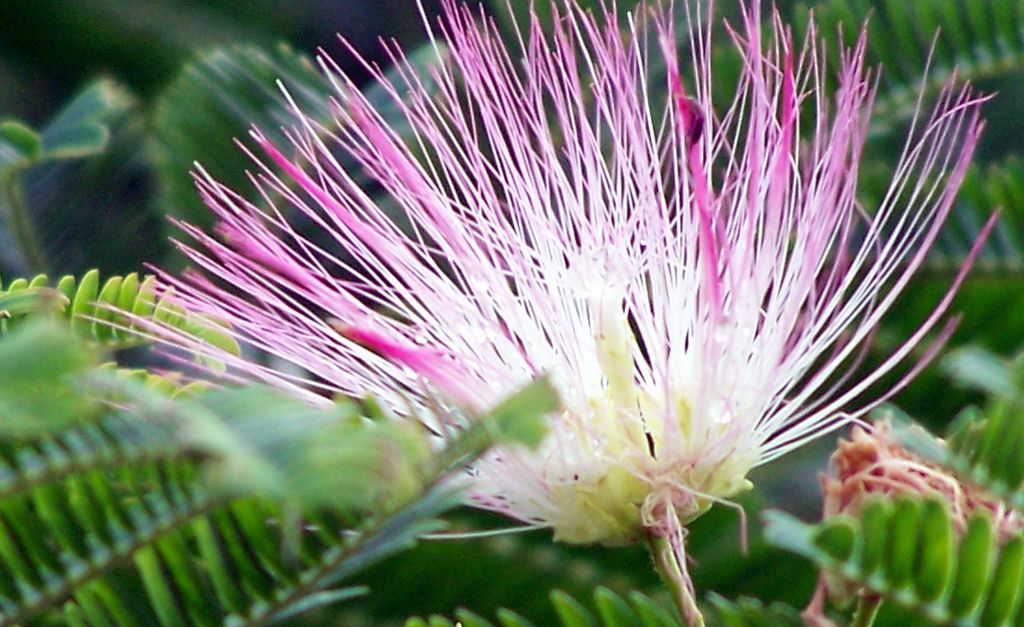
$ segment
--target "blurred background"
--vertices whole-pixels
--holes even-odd
[[[393,38],[413,48],[424,39],[423,19],[414,2],[403,0],[255,0],[242,3],[224,0],[16,0],[0,3],[0,19],[8,26],[0,44],[0,117],[18,119],[35,128],[43,128],[78,95],[91,90],[105,101],[94,113],[112,131],[110,144],[85,162],[55,164],[48,160],[24,178],[38,241],[44,249],[45,264],[8,249],[0,254],[0,272],[24,274],[45,271],[62,274],[97,267],[109,272],[128,272],[146,261],[160,261],[167,252],[163,215],[200,214],[188,177],[193,159],[209,164],[235,151],[231,139],[245,135],[250,114],[255,122],[278,105],[274,78],[317,79],[309,58],[322,48],[361,83],[367,78],[365,68],[339,43],[342,36],[369,61],[382,60],[379,38]],[[240,173],[246,162],[234,160],[220,171]],[[422,3],[427,14],[437,13],[437,0]],[[232,93],[218,94],[211,88],[217,84]],[[177,124],[178,115],[187,119],[188,129]]]
[[[9,121],[0,140],[0,176],[5,210],[0,221],[0,277],[77,274],[97,267],[107,274],[140,271],[146,263],[179,268],[168,241],[170,216],[209,226],[210,218],[194,194],[188,171],[197,160],[219,177],[242,189],[247,161],[232,143],[254,122],[269,132],[289,122],[273,81],[282,78],[307,112],[326,118],[321,97],[326,88],[310,59],[321,47],[372,93],[367,71],[335,38],[340,33],[368,60],[387,63],[377,38],[397,38],[416,63],[443,63],[419,47],[424,43],[423,20],[412,0],[5,0],[0,3],[0,120]],[[989,130],[952,219],[923,276],[882,327],[868,364],[885,356],[939,300],[988,214],[1002,207],[1002,220],[955,306],[964,316],[952,345],[979,344],[1009,355],[1024,339],[1024,221],[1024,171],[1018,158],[1024,143],[1024,34],[1019,3],[1005,0],[940,0],[904,4],[901,0],[824,0],[807,3],[779,2],[780,11],[801,33],[813,8],[825,39],[852,41],[869,14],[870,60],[883,68],[875,122],[862,177],[863,203],[870,208],[886,181],[918,95],[928,101],[954,70],[997,96],[986,108]],[[543,624],[551,609],[538,592],[558,587],[584,597],[599,583],[620,591],[655,588],[653,574],[642,550],[554,546],[545,533],[459,542],[433,542],[375,569],[365,578],[375,593],[324,624],[397,624],[409,614],[449,613],[459,605],[487,614],[507,605]],[[757,511],[768,504],[813,518],[820,504],[817,473],[824,470],[832,439],[757,472],[758,491],[742,498],[751,518],[751,551],[745,558],[739,555],[739,518],[735,512],[721,507],[695,525],[691,536],[698,587],[732,596],[747,594],[800,604],[810,597],[813,569],[758,542]],[[933,367],[894,400],[902,409],[938,430],[975,396],[950,386],[941,368]],[[500,526],[502,521],[466,512],[458,520],[469,529]],[[505,0],[487,8],[509,27]],[[734,72],[728,52],[722,52],[720,73]],[[735,14],[735,2],[718,0],[721,14]],[[425,13],[436,14],[439,1],[423,0]],[[923,77],[934,40],[931,72]]]
[[[0,71],[4,79],[0,91],[6,114],[42,122],[82,85],[98,76],[109,76],[147,100],[155,98],[202,49],[240,43],[273,45],[283,40],[310,54],[322,46],[347,70],[358,73],[360,68],[337,42],[341,35],[370,59],[380,58],[379,37],[394,38],[411,46],[423,38],[422,19],[414,0],[192,0],[8,0],[0,8],[0,16],[10,27],[0,43]],[[424,0],[423,7],[429,13],[436,13],[439,0]]]

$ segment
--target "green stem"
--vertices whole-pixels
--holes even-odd
[[[47,265],[43,251],[38,238],[24,194],[21,179],[21,168],[13,167],[2,173],[2,196],[0,202],[4,207],[11,233],[17,245],[28,273],[44,273],[47,269]]]
[[[851,627],[871,627],[876,619],[882,600],[879,595],[870,594],[861,597],[858,603]]]
[[[657,571],[663,581],[668,588],[677,608],[689,627],[704,627],[704,620],[691,590],[689,579],[685,567],[685,563],[679,563],[686,557],[677,555],[669,542],[668,538],[648,533],[648,547],[654,560]]]

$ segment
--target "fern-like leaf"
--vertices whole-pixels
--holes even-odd
[[[0,625],[13,625],[36,619],[62,619],[69,624],[252,625],[272,624],[365,593],[363,588],[340,585],[357,572],[413,544],[420,535],[440,528],[439,515],[459,502],[459,494],[440,485],[441,480],[497,442],[536,443],[544,416],[558,406],[551,387],[540,380],[478,420],[440,454],[432,453],[427,432],[411,423],[378,416],[368,420],[355,402],[343,400],[321,409],[265,388],[214,390],[172,397],[162,388],[174,381],[138,379],[138,374],[110,368],[92,375],[92,389],[131,407],[132,411],[113,411],[60,428],[40,429],[29,436],[0,433]]]
[[[750,598],[742,598],[736,601],[732,601],[715,594],[710,594],[708,599],[713,609],[708,615],[708,624],[724,627],[798,627],[804,624],[798,611],[794,608],[778,602],[767,605],[759,600]]]
[[[187,481],[193,470],[181,459],[183,444],[155,425],[109,417],[48,438],[4,445],[3,484],[5,497],[0,502],[0,551],[3,567],[0,597],[0,625],[20,624],[68,598],[79,589],[125,565],[145,547],[152,545],[211,510],[218,500]]]
[[[149,320],[197,337],[219,348],[237,354],[239,348],[232,336],[210,321],[188,313],[173,303],[173,290],[158,292],[155,276],[132,274],[101,279],[99,271],[93,270],[78,278],[67,274],[54,283],[45,274],[29,279],[20,278],[9,281],[6,286],[0,285],[0,331],[15,328],[28,316],[41,310],[58,311],[84,336],[110,349],[125,348],[139,344],[145,337],[139,333],[140,320]],[[136,319],[129,319],[118,311],[128,312]]]
[[[669,611],[642,593],[633,591],[624,599],[606,587],[598,587],[593,594],[593,610],[569,595],[557,590],[548,595],[559,618],[559,624],[563,627],[681,627],[682,623]],[[510,610],[498,610],[496,623],[465,609],[460,609],[455,612],[457,623],[447,618],[435,615],[426,619],[417,617],[407,619],[405,627],[455,627],[459,625],[468,627],[533,627],[532,622]]]
[[[78,615],[92,624],[221,624],[225,619],[247,625],[267,624],[322,603],[358,593],[358,588],[325,589],[366,565],[407,546],[418,534],[436,528],[432,518],[454,503],[443,495],[433,495],[352,535],[342,519],[326,515],[292,521],[300,531],[293,542],[289,538],[287,511],[267,502],[211,490],[192,457],[200,455],[171,430],[142,421],[110,418],[55,437],[8,450],[14,460],[5,470],[7,497],[0,501],[0,554],[5,571],[0,574],[0,625],[19,624],[69,599],[62,611],[69,621]],[[146,602],[125,594],[116,581],[135,581]],[[39,451],[52,451],[46,458]]]
[[[593,593],[592,608],[560,590],[552,591],[548,597],[558,617],[560,627],[682,627],[682,623],[674,613],[639,591],[632,591],[624,598],[605,587],[597,587]],[[712,609],[707,615],[707,625],[726,627],[797,627],[804,624],[797,609],[778,603],[766,606],[758,600],[748,599],[732,602],[716,595],[710,595]],[[495,623],[466,609],[460,609],[455,612],[455,621],[436,615],[426,618],[413,617],[405,622],[406,627],[531,627],[534,623],[509,610],[498,610]]]
[[[859,517],[835,516],[815,525],[808,525],[787,514],[776,512],[766,514],[766,537],[769,542],[810,559],[832,577],[863,591],[870,592],[915,611],[936,624],[967,624],[1000,625],[1021,618],[1021,598],[1024,591],[1024,538],[1018,534],[1003,538],[989,516],[983,513],[971,518],[959,533],[944,501],[930,498],[901,497],[894,502],[881,498],[872,499],[861,509]]]
[[[962,185],[952,219],[945,228],[942,237],[929,257],[931,264],[941,263],[944,256],[949,262],[949,269],[959,267],[988,217],[995,211],[1000,211],[999,222],[985,243],[977,262],[978,269],[986,272],[1019,273],[1024,269],[1024,161],[1019,156],[1013,155],[1003,160],[983,166],[971,167]]]
[[[947,81],[954,71],[964,80],[979,80],[1024,67],[1024,17],[1018,0],[847,0],[826,0],[811,7],[802,2],[793,10],[794,22],[806,24],[808,15],[813,14],[820,33],[829,38],[842,37],[846,43],[855,42],[862,26],[867,25],[869,62],[884,68],[882,89],[875,108],[875,122],[903,120],[911,115],[921,92],[934,90]],[[839,67],[840,48],[834,40],[828,49],[834,67]],[[930,57],[931,69],[927,76],[922,75]],[[886,125],[876,125],[875,131],[887,130]]]
[[[1016,274],[1024,267],[1024,162],[1018,156],[1010,156],[1003,160],[985,165],[975,165],[968,169],[955,202],[954,209],[928,256],[928,269],[938,274],[949,275],[960,268],[989,218],[996,210],[1001,213],[993,231],[985,241],[975,263],[975,269],[990,274]],[[860,200],[868,207],[878,207],[888,190],[892,173],[892,165],[884,160],[865,162],[860,174],[858,193]]]

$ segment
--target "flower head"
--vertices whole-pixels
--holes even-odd
[[[915,497],[938,496],[947,506],[954,533],[962,538],[972,518],[982,514],[991,519],[997,542],[1001,544],[1019,535],[1024,527],[1024,520],[1019,513],[998,496],[966,480],[950,469],[921,456],[904,446],[900,432],[905,430],[910,434],[923,429],[919,426],[892,426],[887,418],[852,429],[849,440],[840,439],[831,459],[831,473],[820,476],[824,495],[822,516],[826,519],[839,515],[859,517],[872,498],[910,496]],[[829,572],[822,571],[815,595],[803,614],[809,624],[821,625],[832,624],[824,616],[826,598],[842,601],[852,598],[859,590],[857,585]],[[935,438],[934,445],[944,448],[949,445]]]
[[[472,503],[525,522],[549,525],[563,541],[620,544],[657,535],[682,552],[682,524],[748,487],[749,470],[859,417],[885,397],[864,394],[905,359],[942,317],[953,290],[910,337],[861,379],[848,378],[879,321],[907,285],[945,220],[979,135],[978,99],[969,92],[945,88],[931,117],[916,119],[888,192],[876,208],[857,205],[856,184],[874,90],[874,75],[865,68],[863,36],[843,57],[832,96],[825,87],[828,73],[812,32],[799,48],[776,16],[764,29],[756,1],[743,12],[740,27],[727,31],[743,61],[733,101],[713,104],[709,8],[688,4],[690,48],[679,54],[671,11],[661,8],[620,21],[609,11],[586,12],[567,0],[547,35],[535,19],[520,32],[518,47],[510,49],[488,18],[451,1],[432,36],[448,63],[419,76],[396,49],[390,50],[402,78],[393,82],[371,67],[402,113],[410,139],[402,139],[327,56],[319,60],[336,87],[333,124],[325,128],[297,111],[291,146],[274,146],[257,131],[253,135],[264,157],[254,181],[264,197],[260,207],[198,171],[198,188],[220,220],[220,238],[183,225],[196,242],[180,246],[205,273],[172,278],[186,306],[230,322],[239,338],[298,366],[309,376],[297,376],[221,355],[239,372],[317,398],[309,389],[375,395],[401,412],[406,397],[433,393],[469,407],[484,408],[533,377],[546,373],[559,389],[564,404],[539,451],[498,450],[474,466],[468,490]],[[330,246],[303,237],[286,215],[295,211],[322,229]],[[349,153],[373,179],[372,190],[339,164],[337,153]],[[442,434],[454,425],[431,425]]]
[[[948,505],[955,530],[959,535],[964,532],[971,517],[983,512],[990,516],[1001,541],[1012,537],[1024,528],[1024,521],[1019,514],[998,497],[964,480],[949,470],[914,453],[901,444],[888,420],[879,420],[866,427],[858,426],[853,428],[849,440],[840,439],[836,450],[831,458],[832,474],[823,474],[821,478],[824,496],[823,514],[825,518],[841,514],[858,516],[865,503],[873,496],[928,495],[940,496]]]

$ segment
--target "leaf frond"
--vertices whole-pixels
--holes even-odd
[[[239,348],[232,336],[209,321],[185,311],[175,303],[173,289],[158,290],[156,276],[133,273],[123,276],[111,276],[102,281],[99,270],[92,270],[79,277],[67,275],[53,283],[46,275],[38,275],[31,279],[17,278],[0,285],[0,332],[6,332],[22,324],[27,317],[40,311],[50,311],[67,319],[80,334],[110,350],[127,348],[144,342],[144,336],[139,333],[139,320],[148,320],[197,337],[219,348],[237,355]],[[129,320],[121,311],[130,313],[135,319]]]
[[[875,108],[874,131],[881,132],[892,130],[892,123],[907,119],[912,115],[921,92],[933,92],[946,83],[955,72],[959,79],[977,81],[1024,68],[1024,18],[1018,0],[879,0],[826,0],[811,7],[802,2],[793,10],[794,22],[805,25],[799,31],[806,32],[807,15],[813,14],[819,33],[830,40],[828,51],[832,67],[841,67],[839,37],[849,46],[857,41],[861,29],[866,27],[869,63],[883,67],[882,84]],[[923,77],[922,70],[930,61],[930,71]]]
[[[558,617],[560,627],[682,627],[682,623],[670,611],[639,591],[632,591],[624,598],[606,587],[597,587],[593,593],[592,606],[585,605],[573,597],[559,590],[551,591],[549,599]],[[426,619],[417,617],[406,620],[405,627],[455,627],[459,625],[466,627],[532,627],[533,623],[511,610],[503,609],[497,612],[496,623],[465,609],[455,611],[455,621],[439,615],[432,616]]]
[[[541,380],[481,418],[436,455],[427,443],[430,434],[411,421],[365,417],[363,404],[344,399],[319,408],[267,388],[207,389],[191,395],[164,388],[134,373],[107,368],[94,375],[96,389],[111,399],[110,411],[56,430],[35,430],[0,438],[0,625],[20,624],[37,618],[60,619],[72,624],[269,625],[366,593],[365,588],[342,585],[356,573],[415,544],[418,538],[445,526],[438,517],[461,502],[461,494],[443,481],[497,442],[526,445],[536,440],[536,419],[558,407],[550,386]]]
[[[858,517],[839,515],[813,525],[806,524],[783,512],[766,513],[766,538],[770,543],[808,558],[825,571],[830,587],[877,594],[892,602],[915,611],[935,624],[972,624],[997,625],[1021,619],[1021,598],[1024,591],[1024,535],[1001,533],[987,513],[975,514],[961,530],[942,499],[902,496],[894,500],[874,496],[862,507]]]

